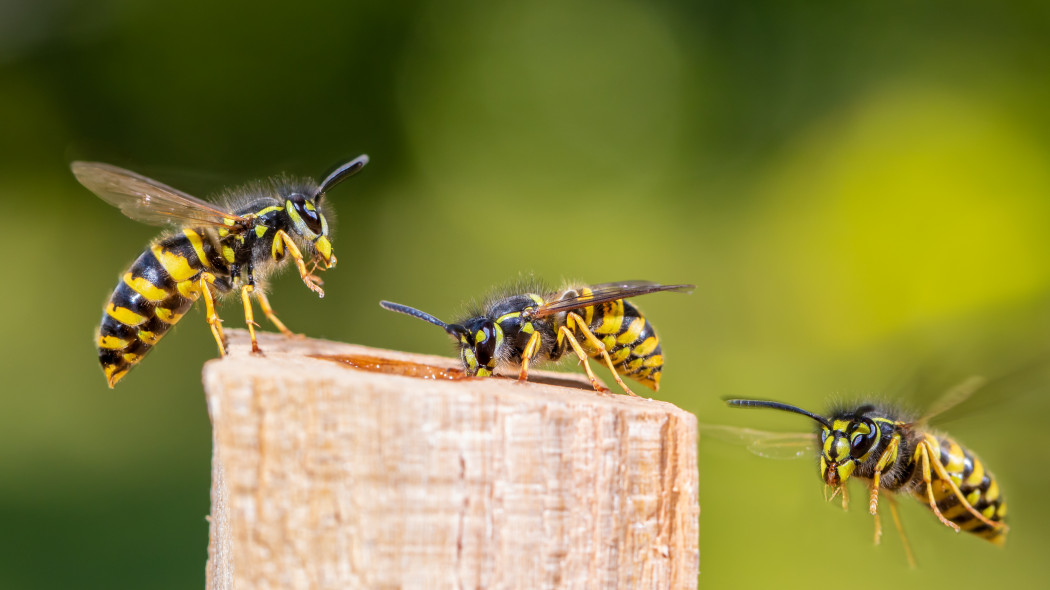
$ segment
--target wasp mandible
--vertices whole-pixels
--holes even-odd
[[[134,220],[153,225],[173,225],[179,228],[158,238],[131,264],[108,300],[97,335],[99,359],[110,387],[115,385],[201,297],[205,301],[207,320],[222,356],[225,352],[225,340],[215,306],[215,297],[239,290],[254,352],[258,352],[251,299],[254,295],[268,319],[285,335],[292,334],[276,316],[264,292],[266,275],[289,259],[293,260],[305,285],[320,296],[325,295],[313,271],[336,266],[322,200],[329,190],[367,165],[368,157],[363,155],[340,166],[319,183],[313,180],[277,176],[225,192],[222,205],[209,203],[144,176],[104,163],[72,162],[71,169],[81,184]],[[311,268],[307,267],[302,251],[311,256]]]
[[[500,367],[519,367],[519,380],[527,380],[528,369],[533,362],[559,360],[569,346],[579,358],[594,388],[599,391],[605,391],[588,364],[588,357],[601,360],[612,372],[614,379],[627,394],[636,395],[621,379],[621,374],[639,382],[655,391],[659,388],[663,359],[660,342],[652,325],[627,298],[663,291],[689,292],[695,285],[663,285],[646,281],[623,282],[571,287],[556,292],[534,285],[494,297],[461,322],[448,324],[420,310],[387,301],[379,303],[383,308],[406,314],[439,326],[456,340],[466,373],[471,376],[489,376]]]

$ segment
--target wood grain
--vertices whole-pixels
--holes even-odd
[[[698,571],[698,485],[695,417],[665,402],[594,392],[582,374],[535,372],[541,384],[505,378],[442,380],[366,371],[309,355],[365,355],[447,368],[457,367],[457,360],[373,349],[338,343],[259,334],[264,356],[250,354],[245,331],[228,330],[230,355],[206,364],[204,382],[214,429],[212,509],[207,580],[209,590],[288,588],[696,588]]]

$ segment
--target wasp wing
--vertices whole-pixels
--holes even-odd
[[[626,281],[622,282],[600,284],[589,287],[591,293],[584,295],[578,292],[574,294],[554,300],[538,307],[532,315],[537,318],[545,317],[589,306],[646,294],[663,291],[689,292],[696,287],[688,284],[672,285],[664,285],[648,281]]]
[[[971,376],[962,382],[954,386],[949,389],[929,407],[925,414],[917,422],[924,425],[931,419],[957,406],[969,398],[977,391],[987,384],[987,379],[980,376]]]
[[[747,450],[758,456],[771,459],[796,459],[804,457],[812,457],[818,449],[818,436],[812,433],[788,433],[764,431],[747,428],[721,425],[700,425],[701,433],[734,444],[745,446]]]
[[[179,224],[189,222],[197,224],[242,229],[248,226],[248,220],[220,209],[214,205],[151,179],[133,172],[103,163],[77,161],[72,163],[71,168],[79,182],[105,201],[117,207],[129,218],[151,225]]]

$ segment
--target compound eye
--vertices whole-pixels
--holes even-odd
[[[850,442],[850,454],[852,458],[859,459],[869,452],[877,439],[878,433],[874,423],[869,420],[865,419],[855,427],[855,432],[851,435]]]
[[[319,213],[313,205],[308,203],[302,195],[297,193],[292,195],[289,199],[292,203],[295,210],[303,220],[310,231],[316,234],[321,234],[323,230],[323,225]]]
[[[476,358],[480,366],[488,366],[494,357],[496,346],[496,329],[494,323],[490,321],[485,321],[475,335],[475,340],[474,345]]]

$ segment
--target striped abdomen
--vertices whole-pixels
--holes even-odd
[[[209,242],[202,239],[202,232],[191,229],[186,229],[154,243],[140,255],[123,276],[106,305],[97,337],[99,359],[110,387],[115,385],[189,309],[199,296],[199,281],[201,272],[221,264]]]
[[[654,390],[658,390],[663,364],[663,359],[659,340],[651,323],[643,317],[640,311],[627,300],[617,300],[599,305],[582,308],[578,312],[588,327],[605,346],[618,373],[637,381]],[[593,358],[600,359],[600,353],[588,345],[586,341],[577,334],[580,343]],[[580,289],[581,294],[589,294],[590,289]]]
[[[984,468],[983,463],[970,451],[949,438],[926,434],[924,439],[932,451],[931,461],[939,461],[971,505],[991,522],[1002,522],[1007,512],[1006,505],[994,476]],[[965,508],[946,482],[941,479],[931,465],[933,495],[939,509],[945,517],[965,531],[976,534],[998,545],[1005,543],[1006,527],[994,528],[982,522]],[[922,480],[921,465],[915,465],[911,480],[918,482],[913,492],[918,499],[928,504],[925,486]]]

